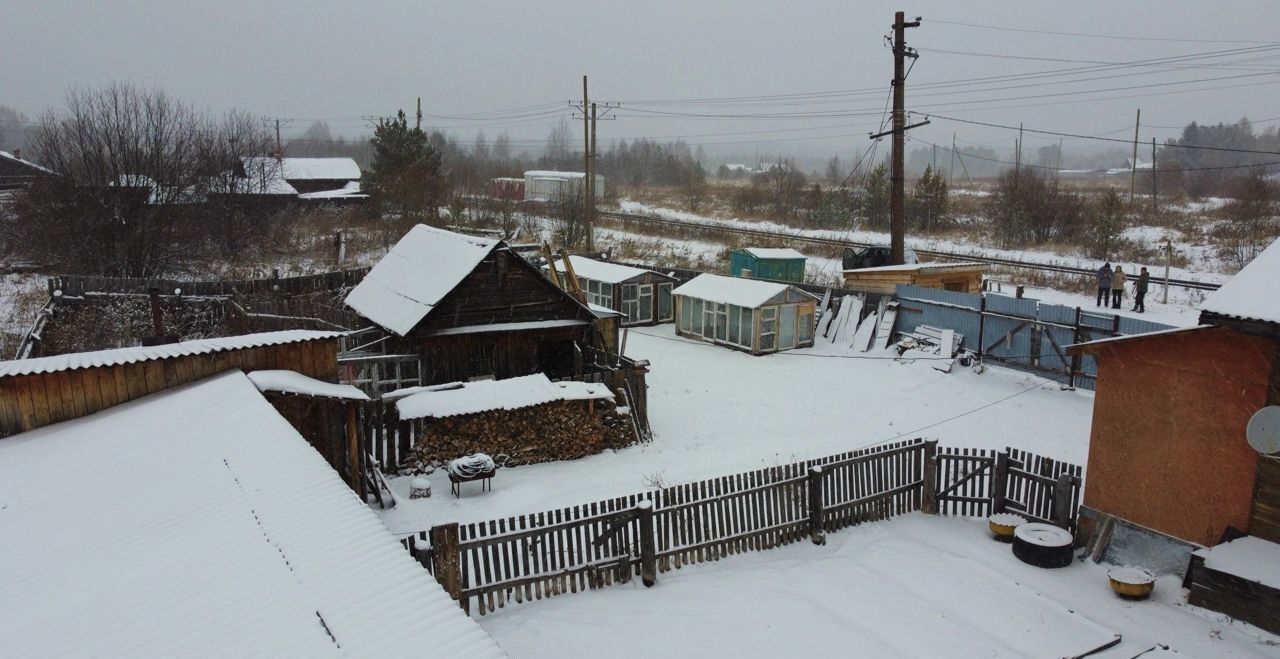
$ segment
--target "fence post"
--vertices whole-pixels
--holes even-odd
[[[451,597],[459,602],[462,609],[469,614],[469,602],[461,598],[462,586],[460,566],[459,523],[450,523],[432,527],[430,534],[433,551],[434,574],[437,580]]]
[[[822,466],[816,465],[811,467],[807,477],[809,498],[809,529],[812,542],[817,545],[825,545],[823,493],[824,473]]]
[[[938,514],[938,508],[936,495],[937,465],[936,459],[937,451],[937,440],[928,440],[923,443],[923,477],[921,501],[921,512],[934,515]]]
[[[646,499],[635,503],[638,511],[641,570],[642,581],[646,587],[652,587],[656,582],[656,553],[653,505],[652,500]]]
[[[1064,472],[1058,477],[1054,487],[1053,500],[1052,522],[1061,528],[1069,529],[1071,523],[1070,514],[1071,500],[1072,502],[1071,492],[1073,485],[1073,477],[1068,473]]]
[[[1007,489],[1009,462],[1009,454],[1007,450],[996,454],[991,483],[992,514],[1007,512]]]

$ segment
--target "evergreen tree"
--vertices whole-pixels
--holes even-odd
[[[884,230],[888,228],[890,217],[890,186],[888,170],[885,164],[881,162],[868,174],[865,184],[861,211],[871,229]]]
[[[409,128],[405,113],[402,109],[395,117],[379,120],[371,140],[374,156],[368,172],[369,193],[382,210],[396,210],[408,218],[437,217],[440,204],[447,198],[448,184],[441,167],[441,158],[438,151],[429,143],[426,133],[419,128]]]
[[[917,180],[911,193],[908,205],[908,222],[912,228],[926,233],[943,228],[948,223],[949,205],[948,185],[945,178],[931,167],[927,166],[921,178]]]
[[[1107,190],[1094,209],[1090,221],[1088,235],[1088,246],[1093,257],[1105,260],[1110,260],[1119,244],[1121,234],[1125,227],[1126,220],[1125,203],[1114,188]]]

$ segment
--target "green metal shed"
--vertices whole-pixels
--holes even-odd
[[[792,248],[740,248],[730,252],[730,275],[737,277],[747,276],[757,278],[785,281],[804,282],[806,257]]]

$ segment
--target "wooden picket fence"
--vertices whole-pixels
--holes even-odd
[[[626,582],[638,575],[650,586],[661,573],[739,553],[769,549],[808,539],[819,544],[829,532],[913,511],[981,517],[993,511],[992,491],[998,461],[1006,470],[1002,510],[1024,511],[1035,520],[1056,520],[1055,510],[1065,511],[1061,526],[1073,526],[1079,501],[1080,467],[1023,452],[938,448],[936,442],[916,439],[540,513],[466,524],[446,524],[405,537],[404,545],[469,613],[473,602],[481,616],[504,606]],[[1052,489],[1068,482],[1065,494]]]
[[[1033,521],[1053,524],[1073,529],[1078,513],[1082,488],[1083,467],[1012,448],[999,452],[992,450],[943,447],[937,453],[938,487],[936,491],[939,513],[949,515],[984,517],[997,512],[1015,512]]]

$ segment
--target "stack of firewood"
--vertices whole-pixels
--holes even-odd
[[[412,457],[405,463],[406,471],[428,471],[460,456],[476,453],[485,453],[495,457],[506,456],[505,465],[516,465],[578,458],[597,453],[605,449],[625,447],[637,441],[632,420],[609,401],[560,401],[514,410],[498,410],[421,421],[421,432],[417,433]]]

